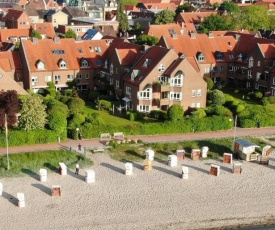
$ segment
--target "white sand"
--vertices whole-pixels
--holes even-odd
[[[142,171],[142,163],[134,163],[134,173],[131,177],[124,175],[124,163],[112,160],[107,154],[95,154],[96,165],[92,167],[96,173],[96,182],[88,185],[84,180],[84,170],[80,169],[80,175],[76,176],[72,171],[66,177],[55,173],[48,175],[48,182],[41,182],[36,178],[29,177],[0,180],[4,187],[4,192],[0,200],[0,229],[6,230],[27,229],[31,230],[48,229],[138,229],[186,229],[215,228],[241,224],[249,224],[263,221],[274,220],[275,208],[275,160],[273,155],[268,166],[249,162],[243,162],[243,173],[239,175],[231,173],[231,165],[223,163],[219,160],[194,161],[187,159],[180,162],[176,168],[171,168],[161,162],[153,162],[153,171],[149,172]],[[16,192],[24,192],[26,201],[26,208],[20,208],[16,206]],[[209,175],[209,171],[211,162],[221,166],[220,176],[216,177]],[[62,185],[62,197],[51,197],[51,185]],[[181,179],[181,164],[189,166],[189,180]]]

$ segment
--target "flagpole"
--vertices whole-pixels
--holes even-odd
[[[9,159],[9,152],[8,137],[8,125],[7,118],[7,114],[5,114],[5,126],[6,140],[6,148],[7,162],[7,170],[11,169],[10,168]]]

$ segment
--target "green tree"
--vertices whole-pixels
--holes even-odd
[[[225,11],[225,10],[229,13],[236,14],[240,12],[240,8],[236,3],[228,1],[223,2],[219,7],[220,12],[221,11]]]
[[[42,37],[40,33],[38,31],[34,30],[31,32],[31,37],[33,38],[42,39]]]
[[[120,1],[124,4],[122,5],[129,5],[136,6],[138,4],[138,0],[122,0]]]
[[[173,23],[174,21],[175,15],[176,15],[175,11],[174,11],[167,9],[166,10],[162,10],[161,12],[155,14],[154,19],[154,23],[157,24],[162,24]]]
[[[215,91],[214,89],[210,95],[210,98],[212,102],[212,105],[216,106],[221,105],[223,105],[225,102],[225,96],[223,92],[219,90],[215,89]]]
[[[268,17],[267,16],[268,9],[266,6],[262,6],[252,5],[250,6],[244,7],[242,8],[238,25],[240,29],[246,29],[252,31],[257,31],[260,29],[266,29],[270,28],[270,21]]]
[[[127,14],[125,12],[124,4],[123,1],[120,1],[117,7],[117,11],[116,18],[119,23],[119,27],[120,31],[124,32],[127,31],[129,26],[128,21]]]
[[[67,105],[69,109],[69,113],[71,114],[75,114],[80,113],[83,109],[85,105],[85,102],[80,98],[72,98],[74,97],[70,98],[67,102]]]
[[[43,101],[40,95],[36,94],[30,94],[21,98],[21,105],[22,107],[20,113],[21,111],[20,124],[19,122],[20,127],[27,131],[38,129],[44,129],[45,125],[47,121],[46,116],[47,118],[46,109],[46,105],[43,104]]]
[[[140,36],[139,36],[135,43],[138,44],[142,44],[140,45],[146,44],[151,46],[156,44],[158,42],[158,38],[150,35],[146,35],[144,34]]]
[[[187,2],[183,4],[178,6],[175,12],[176,14],[176,16],[184,11],[185,12],[191,12],[196,10],[194,6],[192,6],[189,2],[188,4]]]
[[[182,106],[175,104],[169,107],[167,112],[168,120],[175,121],[181,119],[183,117],[184,111]]]
[[[226,18],[219,15],[217,15],[211,14],[210,16],[205,18],[201,25],[201,30],[203,33],[207,33],[211,31],[226,30],[232,30],[234,27],[234,25]]]
[[[72,38],[76,39],[77,35],[72,29],[67,29],[69,30],[65,33],[64,38]]]

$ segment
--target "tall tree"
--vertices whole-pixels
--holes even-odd
[[[226,2],[224,2],[219,6],[219,10],[221,11],[225,11],[225,10],[229,13],[236,14],[240,12],[240,8],[236,3],[232,2],[224,1]]]
[[[219,15],[215,15],[211,14],[210,16],[205,18],[201,25],[201,31],[204,33],[208,33],[209,31],[226,30],[232,30],[234,27],[234,25],[230,23],[230,21],[226,18],[223,17]]]
[[[166,10],[162,10],[162,11],[156,14],[155,13],[154,22],[156,24],[162,24],[173,23],[174,21],[175,15],[176,15],[175,11],[174,11],[167,9]]]
[[[151,46],[156,44],[158,42],[158,38],[153,36],[142,34],[144,35],[139,36],[135,43],[138,44],[142,44],[140,45],[146,44]]]
[[[124,10],[124,5],[123,1],[120,1],[117,7],[117,11],[116,18],[119,23],[119,27],[120,31],[124,32],[127,31],[129,26],[128,21],[127,15]]]
[[[187,2],[183,4],[178,6],[175,12],[176,12],[176,16],[184,11],[185,12],[191,12],[196,10],[194,6]]]
[[[5,91],[1,90],[0,93],[0,127],[4,127],[5,123],[5,114],[7,114],[7,119],[9,127],[17,122],[17,119],[16,114],[19,113],[20,107],[20,103],[17,92],[15,90],[11,90]]]
[[[46,117],[47,117],[46,111],[46,107],[43,103],[43,101],[40,95],[36,94],[30,94],[23,97],[22,96],[21,103],[22,108],[21,110],[21,114],[19,126],[25,130],[28,131],[38,129],[44,129],[45,125],[47,121]]]

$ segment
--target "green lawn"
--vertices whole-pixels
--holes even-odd
[[[85,157],[66,150],[54,150],[56,151],[51,151],[35,152],[19,154],[10,154],[9,156],[10,166],[10,170],[7,170],[7,156],[0,156],[0,178],[7,177],[22,176],[27,175],[38,176],[39,170],[40,168],[44,168],[51,172],[58,172],[59,162],[65,163],[68,168],[73,169],[77,161],[81,168],[90,166],[94,163],[91,160]]]
[[[124,111],[121,112],[121,114],[115,109],[116,110],[114,116],[113,114],[108,112],[109,111],[100,111],[96,109],[94,103],[93,103],[90,101],[86,101],[85,104],[84,112],[87,114],[91,113],[95,113],[95,112],[99,114],[106,125],[118,124],[122,126],[131,125],[131,124],[140,123],[136,121],[131,121],[128,119],[126,119],[126,112]]]
[[[145,159],[145,149],[153,149],[155,152],[155,159],[161,161],[166,161],[168,156],[168,155],[175,154],[177,149],[184,149],[187,157],[191,157],[190,156],[192,149],[200,149],[204,146],[209,146],[209,158],[218,158],[223,156],[223,153],[233,153],[233,138],[225,138],[223,139],[199,140],[178,142],[176,143],[152,143],[144,145],[143,144],[137,145],[121,144],[123,145],[115,145],[117,146],[110,151],[113,153],[110,153],[112,158],[123,162],[130,161],[134,162],[141,161]],[[246,139],[260,146],[262,149],[267,143],[261,140],[256,138],[244,137]]]

